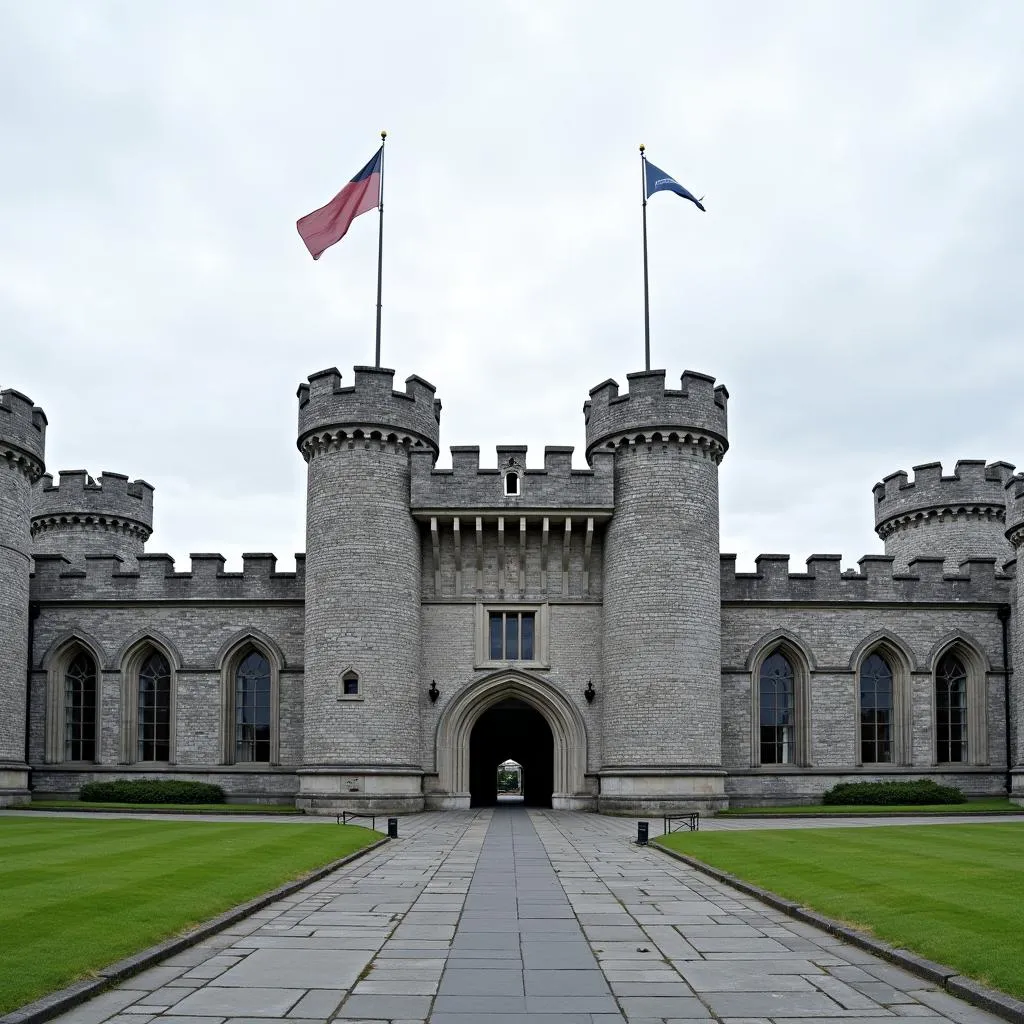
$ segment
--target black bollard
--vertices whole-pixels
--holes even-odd
[[[388,837],[391,839],[398,839],[398,821],[397,817],[390,817],[387,819],[388,829]]]
[[[639,821],[637,824],[637,844],[642,846],[644,845],[648,845],[649,827],[649,823],[646,821]]]

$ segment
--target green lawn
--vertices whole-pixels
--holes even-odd
[[[92,802],[73,800],[35,800],[26,810],[35,811],[78,810],[115,811],[123,810],[171,813],[195,813],[289,815],[300,815],[304,812],[291,805],[245,804],[137,804],[110,802]]]
[[[49,818],[26,815],[0,817],[0,1015],[161,940],[180,933],[217,914],[381,838],[378,833],[357,826]]]
[[[820,804],[764,807],[739,807],[719,812],[718,817],[764,817],[820,815],[922,814],[966,815],[979,814],[1024,814],[1024,807],[1014,804],[1004,796],[971,800],[965,803],[949,805],[824,805]]]
[[[674,833],[657,841],[901,947],[907,948],[1020,998],[1024,997],[1024,961],[1020,937],[1024,934],[1024,824],[1006,823],[689,833]]]

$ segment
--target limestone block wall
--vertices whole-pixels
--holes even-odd
[[[30,739],[35,788],[41,792],[74,792],[89,778],[129,774],[186,774],[222,785],[227,793],[248,797],[285,797],[295,792],[294,770],[302,761],[303,689],[303,609],[301,601],[273,603],[234,602],[113,603],[89,606],[52,602],[43,603],[36,625],[33,662]],[[224,765],[222,667],[227,657],[250,639],[267,652],[279,670],[278,724],[279,762],[274,765]],[[173,670],[174,702],[174,752],[171,764],[125,763],[122,748],[123,703],[122,676],[130,652],[147,639],[168,653]],[[79,642],[96,657],[100,671],[97,766],[67,765],[46,755],[47,686],[63,686],[59,674],[50,670],[65,644]]]
[[[438,725],[447,708],[465,689],[478,680],[501,673],[496,666],[478,667],[475,627],[476,606],[471,602],[432,602],[422,605],[421,709],[422,713],[422,762],[427,772],[437,771],[436,738]],[[527,670],[561,693],[579,710],[585,722],[587,746],[587,771],[597,771],[602,761],[601,732],[603,681],[601,674],[601,609],[599,604],[553,602],[548,607],[547,668]],[[582,694],[591,681],[598,694],[593,704],[588,704]],[[441,693],[436,703],[431,704],[426,692],[433,680]],[[512,672],[520,668],[511,661],[507,666]]]

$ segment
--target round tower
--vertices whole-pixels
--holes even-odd
[[[679,390],[665,390],[665,370],[629,374],[629,393],[620,396],[614,380],[594,388],[585,407],[588,458],[599,449],[614,451],[615,510],[604,541],[603,748],[599,809],[615,813],[658,813],[689,809],[717,809],[726,805],[721,757],[721,631],[718,466],[727,449],[727,389],[701,373],[684,372]]]
[[[33,489],[31,531],[35,554],[62,554],[77,568],[84,568],[85,555],[116,555],[123,559],[125,569],[134,569],[152,532],[153,512],[153,487],[144,480],[129,481],[127,476],[104,471],[96,481],[83,470],[60,471],[58,485],[54,485],[52,476],[45,473]]]
[[[299,412],[298,446],[308,465],[305,614],[304,748],[298,807],[328,813],[344,809],[378,812],[414,811],[423,808],[420,709],[425,696],[420,677],[420,602],[421,552],[419,528],[410,514],[410,449],[427,447],[437,457],[440,408],[432,385],[415,376],[407,379],[405,392],[393,391],[394,370],[356,366],[354,385],[343,387],[337,368],[312,375],[298,390]]]
[[[1010,663],[1014,670],[1014,684],[1011,691],[1011,735],[1014,739],[1014,747],[1011,751],[1011,797],[1016,803],[1024,805],[1024,685],[1024,630],[1021,617],[1024,613],[1024,562],[1021,552],[1024,547],[1024,472],[1008,479],[1004,490],[1006,502],[1005,512],[1006,538],[1010,545],[1015,559],[1015,578],[1011,586],[1011,652]]]
[[[909,481],[905,470],[893,473],[874,486],[876,534],[885,542],[885,553],[894,557],[894,572],[908,572],[911,559],[924,556],[945,558],[945,573],[957,574],[961,562],[972,556],[995,557],[1000,567],[1013,555],[1005,537],[1005,483],[1013,475],[1014,466],[1000,461],[987,466],[983,460],[959,460],[952,476],[943,476],[941,462],[914,466],[914,479]]]
[[[30,567],[32,550],[30,532],[31,488],[44,472],[46,415],[30,399],[14,390],[0,391],[0,560],[0,807],[28,802],[28,767],[26,763],[26,684],[28,660]]]

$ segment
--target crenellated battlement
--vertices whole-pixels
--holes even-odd
[[[200,553],[191,555],[191,571],[177,572],[172,556],[165,554],[142,554],[137,557],[137,568],[126,569],[124,560],[116,555],[85,555],[82,569],[60,554],[35,555],[35,571],[31,579],[31,600],[43,602],[78,601],[116,602],[255,601],[303,601],[305,588],[305,555],[296,554],[296,572],[276,572],[276,555],[265,553],[243,553],[243,572],[224,572],[224,555]]]
[[[497,468],[481,467],[479,446],[452,446],[452,469],[434,469],[434,456],[428,449],[414,449],[412,453],[411,490],[413,511],[442,510],[507,510],[512,511],[569,509],[590,510],[610,515],[614,505],[614,454],[603,450],[593,453],[590,468],[584,470],[572,468],[572,447],[544,447],[544,468],[526,468],[526,445],[497,446]],[[517,473],[516,494],[506,494],[505,475],[510,471]]]
[[[1005,484],[1004,492],[1006,503],[1005,519],[1007,539],[1016,550],[1024,541],[1024,473],[1019,473],[1008,478]]]
[[[841,556],[837,554],[815,554],[806,559],[806,572],[790,572],[790,556],[786,554],[762,554],[755,559],[756,571],[752,573],[736,573],[736,555],[722,553],[721,558],[721,596],[723,602],[890,603],[968,603],[1003,604],[1009,600],[1012,576],[1004,573],[994,557],[969,558],[960,564],[958,574],[945,573],[943,557],[920,557],[911,559],[909,572],[903,573],[894,570],[894,557],[890,555],[867,555],[858,560],[859,571],[841,572]]]
[[[905,471],[899,471],[888,476],[874,486],[876,532],[883,539],[894,531],[940,515],[970,515],[1003,520],[1005,505],[1004,486],[1013,474],[1014,466],[1004,462],[986,463],[982,460],[958,460],[952,476],[943,476],[941,463],[935,462],[914,467],[914,477],[911,481]]]
[[[34,537],[49,530],[63,529],[118,528],[138,536],[144,542],[152,533],[154,487],[144,480],[129,481],[126,475],[104,472],[96,480],[84,470],[66,470],[59,473],[59,484],[54,484],[52,475],[45,473],[33,489],[32,532]]]
[[[394,370],[361,366],[354,367],[355,383],[349,386],[341,386],[341,373],[333,367],[311,375],[306,384],[300,384],[297,392],[299,408],[297,445],[307,461],[320,451],[333,449],[348,441],[379,440],[408,448],[425,447],[437,454],[441,403],[435,396],[435,387],[416,375],[407,378],[405,392],[393,390]]]
[[[26,474],[33,483],[40,477],[44,470],[45,440],[47,417],[41,408],[33,404],[31,399],[16,390],[9,389],[0,391],[0,457]]]
[[[584,405],[588,460],[598,447],[611,449],[635,441],[640,434],[644,441],[663,440],[699,445],[719,459],[728,448],[727,416],[728,392],[724,385],[715,386],[715,378],[691,371],[682,373],[680,390],[665,389],[666,370],[657,370],[628,374],[629,390],[621,396],[617,382],[609,379],[591,390],[589,399]]]

